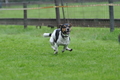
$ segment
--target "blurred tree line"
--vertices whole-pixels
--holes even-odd
[[[0,2],[6,3],[13,2],[29,2],[34,1],[47,2],[53,2],[55,0],[0,0]],[[71,2],[69,1],[76,2],[100,2],[109,1],[107,0],[63,0],[65,2]],[[115,1],[120,1],[118,0],[112,0]],[[61,0],[57,0],[60,1],[61,1]]]
[[[49,1],[49,2],[54,0],[0,0],[0,2],[6,2],[4,3],[13,2],[24,2],[35,1],[39,1],[44,2]]]

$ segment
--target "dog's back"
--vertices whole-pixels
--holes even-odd
[[[46,37],[51,37],[52,36],[53,37],[55,42],[56,42],[59,36],[60,29],[56,29],[52,32],[54,33],[44,33],[43,36]]]

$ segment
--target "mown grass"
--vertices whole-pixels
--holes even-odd
[[[94,6],[90,7],[74,7],[64,8],[65,14],[65,18],[105,18],[109,19],[109,6]],[[55,8],[49,8],[47,9],[40,9],[28,10],[28,18],[56,18],[55,12]],[[23,11],[21,10],[0,10],[0,14],[1,18],[23,18]],[[77,5],[89,5],[104,4],[108,4],[108,2],[90,2],[88,3],[65,3],[64,5],[72,6],[72,5],[76,6]],[[38,5],[28,5],[28,8],[45,7],[52,6],[54,6],[54,4],[40,4]],[[114,6],[114,18],[118,19],[120,18],[119,15],[120,10],[119,8],[120,6]],[[7,8],[21,8],[24,6],[7,6],[9,7],[4,7]],[[63,17],[62,8],[60,8],[60,15],[62,19]],[[116,2],[115,4],[119,4],[120,2]]]
[[[3,80],[55,80],[119,80],[120,78],[120,59],[120,50],[120,46],[118,42],[118,38],[119,30],[117,27],[114,32],[110,32],[109,28],[89,28],[77,27],[73,27],[71,33],[71,42],[69,46],[70,47],[74,49],[71,53],[67,51],[63,53],[61,53],[61,49],[62,47],[59,48],[59,53],[58,55],[54,55],[49,43],[49,38],[45,38],[41,35],[45,32],[51,32],[54,30],[46,27],[42,27],[42,29],[37,29],[33,26],[28,26],[28,28],[24,30],[22,26],[0,26],[0,75],[0,79]]]

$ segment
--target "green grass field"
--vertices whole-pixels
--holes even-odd
[[[74,27],[72,28],[71,37],[71,42],[69,46],[70,47],[74,49],[72,52],[67,51],[63,53],[61,53],[61,51],[62,47],[59,47],[59,51],[58,55],[54,55],[49,43],[49,38],[46,38],[41,35],[45,32],[51,32],[54,30],[46,27],[42,27],[42,29],[37,29],[33,26],[28,26],[28,28],[24,30],[22,26],[0,26],[0,80],[119,80],[120,78],[120,50],[120,46],[118,42],[118,40],[119,28],[116,28],[114,32],[110,32],[109,28],[92,28]]]
[[[104,18],[109,19],[109,7],[107,6],[95,6],[91,7],[78,7],[68,8],[64,8],[65,14],[65,18]],[[40,9],[28,10],[28,18],[56,18],[55,13],[55,8],[49,8],[47,9]],[[23,11],[21,10],[12,10],[14,11],[8,10],[0,10],[0,14],[1,18],[23,18]],[[66,4],[69,6],[74,5],[89,5],[104,4],[108,4],[108,2],[92,2],[90,3],[70,3]],[[118,19],[120,18],[119,13],[120,15],[120,6],[114,6],[114,18]],[[39,5],[28,5],[28,8],[45,7],[52,6],[54,6],[54,4],[41,4]],[[17,6],[7,6],[2,8],[23,8],[23,6],[19,6],[19,5]],[[60,8],[60,15],[62,19],[63,17],[62,8]],[[120,4],[120,2],[116,2],[115,4]],[[64,5],[66,5],[65,3]]]

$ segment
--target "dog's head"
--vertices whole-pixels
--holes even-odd
[[[71,30],[72,25],[68,23],[64,23],[66,24],[61,24],[60,26],[61,32],[65,35],[69,35],[69,34]]]

